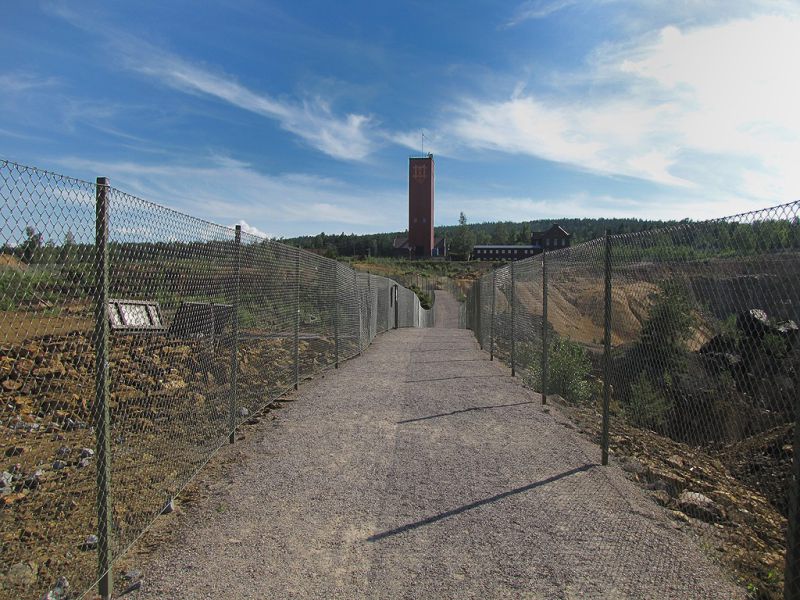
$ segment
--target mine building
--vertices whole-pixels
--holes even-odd
[[[409,212],[408,233],[406,237],[395,238],[393,245],[394,256],[417,258],[444,257],[447,253],[447,246],[445,237],[435,238],[434,233],[434,198],[435,184],[433,155],[429,153],[426,157],[410,157],[409,162]]]
[[[558,224],[554,224],[544,232],[533,232],[531,236],[531,245],[540,247],[547,251],[571,246],[570,245],[571,235]]]
[[[500,260],[504,261],[513,260],[520,260],[541,253],[541,248],[537,246],[527,245],[475,245],[471,255],[473,259],[482,260]]]
[[[571,235],[558,224],[555,224],[545,231],[531,233],[531,245],[475,245],[471,255],[474,260],[495,260],[499,261],[520,260],[548,251],[565,248],[570,246]]]

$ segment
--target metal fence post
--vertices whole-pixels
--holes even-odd
[[[296,290],[295,303],[294,340],[294,377],[295,381],[294,386],[295,390],[299,389],[299,338],[300,316],[300,248],[296,248],[295,271],[295,278]]]
[[[339,305],[338,282],[338,261],[334,265],[334,327],[335,349],[335,368],[339,369]]]
[[[491,309],[490,332],[490,361],[493,361],[494,355],[494,332],[495,310],[496,286],[496,270],[492,269],[492,286]]]
[[[235,237],[234,254],[235,264],[234,268],[235,276],[233,304],[231,357],[230,374],[230,384],[231,388],[229,413],[230,421],[230,425],[229,443],[233,444],[235,440],[235,432],[237,421],[237,394],[238,360],[237,354],[238,350],[238,310],[240,298],[241,248],[241,225],[235,225]]]
[[[355,288],[356,300],[358,308],[358,344],[359,356],[363,355],[362,354],[362,321],[361,296],[358,284],[358,277],[357,273],[355,269],[353,269],[353,276]]]
[[[784,600],[800,600],[800,395],[795,394],[795,417],[793,445],[792,477],[789,482],[790,488],[788,514],[788,522],[784,577]]]
[[[96,270],[95,313],[95,417],[98,541],[98,561],[99,593],[102,598],[109,599],[113,592],[113,575],[111,569],[111,535],[112,531],[110,490],[111,484],[110,416],[109,403],[110,392],[109,379],[109,326],[107,312],[109,295],[108,210],[108,198],[109,178],[99,177],[96,180],[96,226],[95,249],[96,253],[95,266]]]
[[[547,272],[546,251],[543,249],[542,256],[542,343],[541,386],[542,404],[547,404],[548,376],[548,354],[549,350],[548,343],[548,333],[547,329],[548,323],[548,285]]]
[[[397,301],[400,297],[397,284],[392,285],[392,293],[394,300],[394,328],[397,329],[400,325],[400,309],[397,305]]]
[[[611,328],[612,324],[611,289],[611,278],[612,274],[611,265],[611,239],[606,229],[605,236],[605,281],[604,304],[604,341],[603,364],[603,408],[601,442],[602,457],[601,461],[602,465],[608,465],[609,439],[610,372],[611,354]]]
[[[515,344],[515,315],[516,311],[515,302],[515,273],[514,262],[512,258],[510,267],[511,273],[511,374],[513,378],[515,375],[516,367]]]
[[[480,280],[478,280],[477,285],[472,286],[475,291],[475,321],[474,328],[477,333],[476,337],[478,341],[480,350],[483,350],[484,346],[484,342],[482,332],[482,304]]]
[[[367,343],[369,344],[373,338],[372,335],[372,305],[371,282],[371,276],[368,270],[367,273],[367,295],[368,301],[366,309],[367,315]]]

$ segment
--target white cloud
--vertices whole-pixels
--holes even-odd
[[[749,199],[751,206],[780,203],[800,197],[800,110],[800,80],[794,75],[800,72],[800,17],[767,15],[694,28],[666,27],[631,44],[603,48],[576,81],[580,82],[547,94],[525,92],[520,88],[507,98],[465,98],[444,113],[436,134],[450,143],[439,151],[456,157],[471,149],[528,155],[611,176],[622,175],[679,188],[699,196],[723,198],[736,197]],[[410,147],[411,136],[396,135],[393,139]]]
[[[244,220],[240,220],[229,227],[233,228],[237,225],[241,226],[242,232],[264,238],[268,238],[275,237],[249,224]]]
[[[247,231],[266,236],[290,236],[332,229],[350,232],[389,231],[397,229],[397,223],[405,223],[406,197],[404,192],[356,190],[336,180],[295,173],[273,175],[261,173],[248,164],[226,157],[213,156],[202,159],[193,158],[192,165],[94,161],[77,158],[56,159],[55,163],[72,172],[87,172],[110,177],[112,186],[123,191],[197,217],[220,223],[230,223],[235,219]]]
[[[278,121],[283,128],[297,135],[310,145],[335,158],[345,160],[363,160],[375,149],[373,133],[374,123],[370,116],[358,114],[335,115],[326,99],[316,97],[297,104],[276,99],[267,94],[255,92],[224,73],[215,73],[186,61],[178,57],[153,48],[139,41],[131,42],[129,38],[123,45],[128,67],[138,72],[158,80],[168,86],[186,92],[211,96],[243,109]]]

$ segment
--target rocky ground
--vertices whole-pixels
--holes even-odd
[[[50,588],[60,576],[66,576],[75,590],[88,588],[96,569],[96,500],[95,437],[93,432],[94,350],[91,337],[81,330],[64,334],[28,337],[23,343],[0,346],[0,457],[3,461],[0,488],[0,565],[0,599],[34,597]],[[210,341],[199,338],[175,339],[161,334],[145,336],[112,336],[110,353],[112,438],[112,517],[116,533],[114,552],[127,548],[222,442],[226,444],[230,423],[230,347],[225,340]],[[242,334],[238,354],[238,395],[234,418],[239,424],[293,384],[293,341],[285,336],[263,338]],[[300,343],[301,375],[310,375],[333,361],[333,342],[326,338],[305,335]],[[343,342],[342,357],[355,350]]]
[[[679,527],[698,540],[707,553],[730,570],[752,598],[777,600],[783,597],[783,577],[785,546],[786,519],[771,498],[783,498],[785,493],[785,473],[791,466],[791,428],[781,428],[717,450],[704,450],[678,443],[649,431],[629,426],[623,419],[612,417],[610,435],[610,452],[632,480],[640,484],[655,502],[665,507]],[[554,400],[584,434],[599,442],[601,415],[597,407],[576,407],[562,401],[556,396]],[[771,481],[775,496],[767,496],[762,481]],[[762,452],[775,443],[781,444],[781,453]],[[758,479],[752,478],[754,464],[761,468]]]

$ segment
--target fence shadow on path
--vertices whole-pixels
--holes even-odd
[[[454,509],[437,514],[427,518],[376,534],[367,538],[368,542],[375,542],[438,522],[448,518],[504,499],[508,497],[535,489],[579,473],[589,471],[599,465],[592,463],[581,466],[533,483],[506,491],[496,495],[473,502]]]
[[[523,405],[534,404],[531,400],[530,401],[522,402],[500,405],[485,406],[471,407],[464,409],[422,417],[398,421],[397,424],[404,424],[427,420],[469,412],[476,411],[519,406]]]

